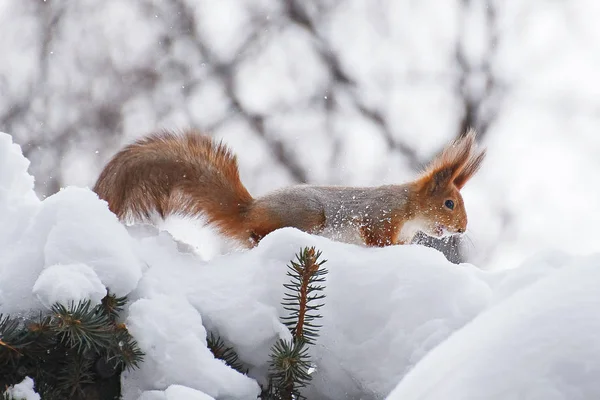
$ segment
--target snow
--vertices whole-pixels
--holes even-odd
[[[177,385],[171,385],[164,391],[147,391],[143,393],[137,400],[177,400],[181,399],[198,400],[214,400],[214,398],[204,393],[194,389],[185,386]]]
[[[6,219],[0,244],[0,313],[24,316],[48,308],[53,301],[69,301],[87,297],[97,302],[106,289],[120,296],[127,295],[130,299],[122,318],[146,356],[139,369],[122,374],[123,399],[218,398],[228,399],[255,398],[265,382],[271,345],[279,338],[290,338],[290,333],[280,320],[286,313],[281,304],[288,263],[303,246],[314,246],[323,252],[327,270],[321,335],[310,350],[314,369],[312,383],[303,393],[309,398],[329,399],[352,398],[518,398],[523,393],[532,398],[598,398],[599,349],[595,334],[600,327],[597,314],[600,255],[582,256],[559,250],[536,253],[522,263],[490,272],[470,263],[452,264],[437,250],[417,245],[370,248],[337,242],[289,228],[279,230],[265,237],[255,249],[224,251],[214,243],[214,232],[204,231],[194,237],[195,222],[176,221],[158,228],[144,225],[123,226],[90,189],[71,186],[41,201],[35,198],[25,159],[8,134],[0,134],[0,154],[7,154],[4,173],[0,174],[0,192],[5,200],[0,209]],[[209,331],[233,347],[248,370],[246,377],[213,357],[206,344]]]
[[[0,182],[4,182],[0,189],[0,219],[3,223],[4,228],[0,232],[0,247],[7,246],[17,240],[23,232],[23,228],[26,224],[32,211],[39,205],[39,201],[33,191],[34,185],[34,178],[26,172],[29,166],[29,161],[23,157],[20,147],[12,142],[11,136],[0,133]]]
[[[56,303],[67,304],[76,304],[81,301],[89,299],[93,307],[94,306],[101,303],[102,298],[106,296],[107,292],[106,288],[102,283],[92,268],[84,264],[73,264],[63,265],[57,264],[49,267],[42,271],[35,283],[33,287],[33,293],[47,309]]]
[[[600,328],[597,305],[600,300],[600,294],[597,289],[600,282],[600,255],[594,255],[576,259],[555,273],[548,275],[485,312],[425,357],[404,379],[388,398],[389,400],[434,399],[454,398],[467,400],[472,399],[591,399],[600,396],[600,383],[595,378],[600,372],[600,346],[597,333]]]
[[[256,382],[226,366],[223,362],[214,358],[206,345],[206,333],[201,316],[188,302],[177,295],[167,296],[156,295],[149,299],[140,299],[131,305],[126,323],[131,334],[138,339],[139,347],[146,351],[146,359],[142,368],[131,373],[125,373],[122,391],[124,397],[133,399],[140,395],[140,389],[153,389],[175,383],[200,390],[215,398],[256,398],[260,391]],[[167,399],[171,396],[167,392]]]
[[[182,296],[202,317],[202,324],[234,345],[240,357],[251,366],[251,375],[261,377],[268,362],[269,349],[275,339],[289,335],[277,318],[284,312],[280,304],[287,263],[301,247],[314,245],[323,251],[328,263],[327,301],[323,311],[325,325],[315,351],[319,356],[315,359],[319,373],[312,390],[315,397],[339,398],[345,393],[384,393],[396,384],[396,377],[433,347],[484,309],[491,297],[490,286],[468,273],[475,268],[448,269],[451,265],[438,251],[419,247],[393,248],[378,250],[366,249],[311,236],[293,229],[284,229],[265,238],[257,248],[251,251],[234,253],[203,263],[191,253],[181,253],[167,235],[147,236],[141,240],[139,254],[149,266],[133,296],[142,298],[131,306],[127,324],[140,339],[150,331],[150,321],[140,325],[138,318],[138,304],[156,297],[167,303],[164,296]],[[174,342],[181,342],[176,332],[162,330],[161,336],[152,340],[153,346],[141,340],[141,347],[163,352],[159,344],[166,340],[162,335],[171,336]],[[148,318],[163,326],[178,326],[184,318],[173,312],[182,307],[169,306],[171,317],[166,321],[154,316]],[[173,365],[160,359],[147,361],[142,369],[160,368],[162,375],[174,370]],[[377,266],[378,272],[374,277],[365,265]],[[380,344],[397,342],[394,350]],[[429,298],[432,291],[441,292],[439,297]],[[156,380],[156,370],[148,379],[152,382]],[[174,358],[178,351],[170,350],[168,355]],[[205,387],[196,387],[212,395]],[[418,310],[413,309],[415,303],[421,304]],[[357,319],[365,323],[356,327]],[[196,371],[194,381],[199,381]],[[415,276],[414,270],[422,271]]]
[[[129,236],[126,229],[108,209],[105,202],[97,201],[97,196],[88,189],[70,187],[45,200],[45,205],[56,207],[56,220],[47,237],[44,252],[46,265],[62,263],[84,262],[94,269],[100,278],[115,295],[120,296],[130,292],[136,285],[142,274],[142,265],[131,249],[133,242]],[[86,228],[80,228],[83,224]]]
[[[135,288],[142,274],[142,265],[132,249],[133,241],[126,229],[108,209],[105,202],[99,201],[96,195],[88,189],[69,187],[41,202],[35,196],[32,186],[32,178],[25,173],[26,160],[13,144],[9,135],[0,132],[0,154],[11,155],[0,161],[6,163],[1,171],[13,171],[2,175],[0,182],[0,193],[8,193],[5,198],[10,202],[0,205],[0,213],[3,217],[3,229],[1,235],[0,248],[4,255],[0,261],[0,313],[20,313],[40,306],[41,299],[33,294],[32,290],[41,273],[47,268],[60,265],[86,264],[105,286],[117,296],[125,295]],[[92,274],[80,272],[81,283],[85,284],[87,292],[83,291],[83,287],[75,288],[70,282],[64,286],[72,289],[70,295],[97,297],[99,288]],[[43,281],[61,272],[55,269],[40,283],[42,299],[53,299],[53,289]]]
[[[26,377],[23,381],[13,386],[8,388],[5,392],[6,395],[8,395],[8,400],[40,400],[40,395],[35,392],[34,387],[34,381],[30,377]]]

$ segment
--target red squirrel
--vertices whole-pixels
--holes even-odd
[[[107,202],[110,210],[122,221],[152,221],[152,216],[157,214],[163,219],[173,214],[194,217],[201,217],[227,237],[238,241],[245,247],[253,247],[270,232],[283,227],[293,227],[308,233],[339,238],[352,236],[364,245],[380,247],[399,244],[408,244],[419,231],[434,237],[463,234],[467,227],[467,215],[460,190],[479,169],[486,155],[486,150],[476,150],[475,131],[470,130],[444,148],[421,174],[412,181],[403,184],[371,187],[354,187],[299,185],[283,188],[256,198],[252,197],[240,180],[236,157],[224,143],[192,130],[181,132],[165,131],[148,135],[122,148],[104,167],[93,189],[99,197]]]

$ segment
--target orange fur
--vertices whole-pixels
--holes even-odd
[[[174,214],[193,216],[203,215],[208,221],[229,236],[246,239],[244,233],[244,216],[253,199],[240,181],[236,158],[223,143],[215,143],[208,137],[190,132],[180,134],[166,131],[150,135],[127,146],[112,158],[101,173],[94,188],[97,194],[108,202],[110,208],[120,219],[149,220],[153,211],[157,212],[162,218]]]
[[[226,146],[196,132],[189,131],[178,134],[169,132],[155,133],[125,147],[109,161],[100,175],[94,189],[99,196],[107,201],[111,210],[122,220],[150,220],[154,211],[162,218],[172,214],[181,214],[193,217],[202,216],[225,235],[251,247],[269,233],[283,227],[294,227],[310,233],[321,234],[329,230],[344,230],[355,231],[365,245],[382,246],[410,243],[417,230],[433,236],[462,233],[466,230],[467,217],[462,198],[459,191],[479,169],[485,157],[485,150],[475,151],[475,131],[470,131],[446,147],[414,181],[399,185],[359,188],[327,186],[294,186],[282,189],[258,198],[253,198],[240,181],[236,158]],[[447,206],[449,199],[455,204],[452,210]]]

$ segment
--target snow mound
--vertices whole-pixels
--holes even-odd
[[[13,143],[12,136],[0,131],[0,181],[2,184],[0,187],[0,209],[11,206],[19,205],[24,201],[34,204],[39,201],[35,195],[34,190],[34,178],[27,172],[30,162],[24,157],[19,145]]]
[[[0,306],[0,313],[20,313],[39,308],[41,304],[39,299],[32,293],[33,286],[44,269],[54,265],[85,264],[91,268],[105,287],[118,296],[126,295],[134,289],[142,274],[142,266],[133,251],[133,241],[126,229],[108,209],[106,203],[98,200],[97,196],[88,189],[69,187],[44,200],[31,216],[19,239],[0,261]]]
[[[140,299],[129,308],[130,313],[127,323],[129,331],[138,341],[140,348],[146,350],[145,361],[141,369],[129,373],[124,381],[123,394],[124,398],[136,398],[140,387],[155,387],[162,384],[177,383],[202,390],[213,397],[241,399],[246,398],[256,398],[260,391],[255,381],[226,366],[223,362],[214,358],[207,346],[206,333],[200,314],[187,302],[180,299],[176,296],[158,296],[151,299]],[[172,395],[167,394],[167,399]]]
[[[108,209],[107,205],[88,189],[69,187],[41,201],[35,197],[33,190],[33,180],[27,172],[28,163],[17,145],[13,144],[10,136],[0,133],[0,216],[3,225],[0,231],[0,249],[3,255],[0,260],[0,313],[26,313],[41,309],[45,306],[33,292],[33,287],[44,269],[56,265],[84,264],[90,267],[105,287],[118,296],[126,295],[134,289],[142,274],[142,265],[133,250],[133,240],[126,229]],[[93,291],[87,294],[92,297],[98,290],[98,284],[89,287]],[[44,290],[48,294],[56,290],[47,285]],[[63,285],[62,281],[56,281],[57,285]]]
[[[98,277],[92,268],[84,264],[71,264],[67,265],[54,265],[49,267],[42,272],[36,281],[33,288],[33,292],[44,306],[48,308],[56,303],[67,304],[73,303],[76,304],[80,301],[91,300],[91,305],[94,306],[101,303],[102,298],[106,296],[107,290]]]
[[[40,400],[40,395],[35,392],[34,387],[34,381],[30,377],[26,377],[22,382],[7,389],[5,393],[8,397],[8,400]]]
[[[92,267],[109,290],[118,296],[126,295],[135,288],[142,274],[141,265],[132,250],[133,242],[125,227],[120,224],[116,216],[109,211],[106,203],[98,200],[97,196],[91,190],[70,187],[47,199],[44,203],[49,205],[55,221],[47,237],[45,248],[45,265],[73,263],[82,262]]]
[[[279,321],[288,314],[281,304],[288,265],[302,247],[313,246],[321,251],[327,270],[320,336],[310,349],[314,370],[312,383],[302,394],[312,399],[380,399],[391,394],[389,399],[486,398],[515,398],[574,399],[599,397],[600,347],[596,338],[600,323],[596,310],[600,300],[600,255],[582,259],[557,251],[536,255],[519,267],[500,271],[483,271],[471,264],[452,265],[439,251],[417,245],[370,248],[337,242],[289,228],[279,230],[265,237],[255,249],[219,255],[215,249],[198,249],[203,240],[187,245],[180,240],[194,236],[190,229],[180,238],[156,227],[141,225],[124,227],[90,189],[69,187],[42,201],[32,198],[31,180],[26,171],[27,162],[9,138],[0,134],[0,164],[0,212],[4,219],[0,231],[0,313],[23,316],[48,308],[52,303],[91,298],[96,304],[107,291],[130,298],[122,318],[146,356],[139,368],[122,374],[123,399],[255,399],[267,377],[270,348],[279,338],[290,338],[289,330]],[[236,351],[249,374],[242,375],[214,357],[207,347],[207,334],[215,334]],[[196,239],[207,237],[200,231]]]
[[[283,283],[287,282],[286,267],[302,246],[313,246],[322,251],[328,270],[325,305],[322,309],[323,325],[320,336],[312,351],[316,370],[313,382],[306,394],[309,398],[336,399],[368,395],[381,398],[391,391],[403,375],[416,365],[423,356],[490,306],[494,298],[494,287],[502,288],[505,296],[530,284],[535,278],[511,286],[502,274],[481,271],[469,264],[457,265],[449,263],[441,253],[429,248],[418,246],[402,246],[372,249],[336,242],[288,228],[277,231],[263,239],[258,247],[249,251],[222,256],[207,262],[190,253],[182,253],[169,234],[138,234],[138,255],[148,267],[132,296],[131,313],[127,321],[142,349],[151,353],[162,350],[155,343],[165,341],[152,336],[165,334],[164,327],[159,330],[152,324],[140,324],[141,312],[137,307],[138,302],[159,299],[156,306],[175,296],[180,298],[181,306],[170,310],[184,309],[186,301],[201,317],[201,324],[209,331],[217,334],[234,347],[241,359],[249,368],[249,375],[264,383],[270,347],[278,337],[289,337],[289,333],[279,320],[285,313],[280,303],[283,295]],[[176,361],[176,351],[169,351],[173,358],[173,364],[167,364],[158,356],[145,362],[139,372],[125,375],[124,381],[138,388],[126,387],[125,398],[134,398],[130,393],[164,388],[170,383],[192,384],[174,380],[176,366],[187,362],[183,355]],[[151,384],[159,376],[172,376],[161,385]],[[159,320],[147,306],[148,320]],[[205,387],[192,386],[212,395]],[[152,377],[148,380],[138,379],[139,375]]]
[[[185,386],[179,385],[171,385],[164,391],[148,391],[143,393],[137,400],[179,400],[183,399],[190,400],[214,400],[214,398],[204,393],[194,389]]]
[[[14,144],[10,135],[0,132],[0,221],[2,221],[2,228],[0,232],[0,249],[14,243],[21,235],[24,227],[39,202],[34,191],[34,178],[28,174],[29,161],[23,155],[19,146]]]
[[[600,373],[600,341],[597,336],[600,329],[600,315],[597,308],[600,303],[600,255],[593,255],[573,262],[556,272],[545,277],[482,314],[424,358],[404,379],[390,395],[388,400],[479,399],[566,399],[570,400],[600,398],[600,382],[597,378]]]

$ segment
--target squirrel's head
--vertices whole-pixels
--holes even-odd
[[[486,155],[486,150],[476,150],[475,131],[470,129],[466,134],[455,140],[438,155],[415,182],[417,188],[415,205],[416,209],[412,210],[423,226],[423,232],[431,236],[440,237],[464,233],[467,228],[467,215],[460,191],[465,184],[479,169]]]

